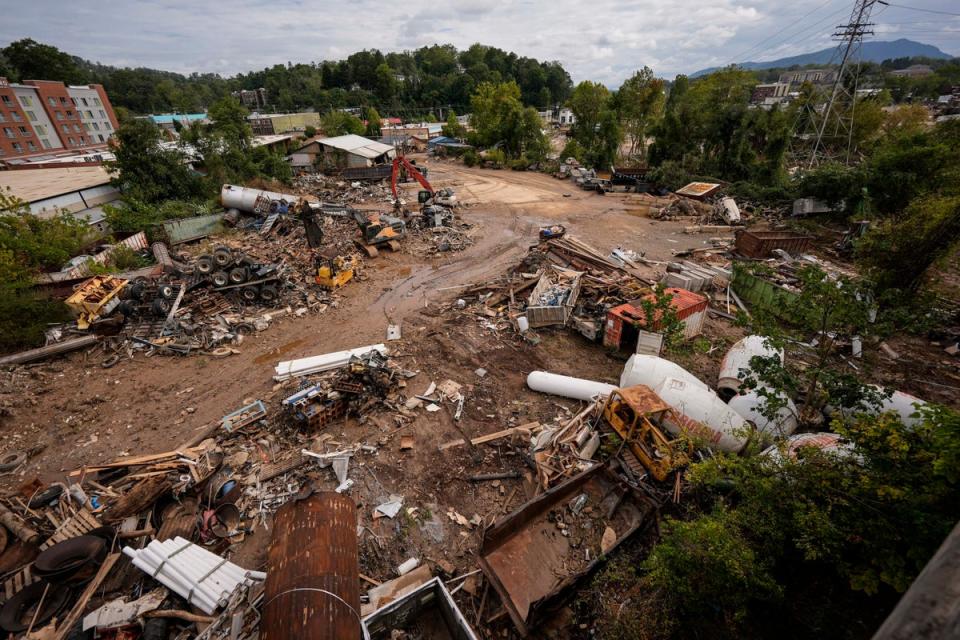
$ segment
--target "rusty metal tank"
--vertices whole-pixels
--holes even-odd
[[[334,492],[319,492],[302,499],[294,500],[280,508],[275,516],[273,536],[268,553],[267,574],[261,630],[261,640],[356,640],[361,637],[359,566],[356,505],[350,498]]]

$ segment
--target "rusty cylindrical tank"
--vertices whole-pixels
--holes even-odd
[[[318,492],[304,499],[295,500],[281,507],[275,516],[273,536],[269,550],[261,635],[262,640],[356,640],[361,637],[359,567],[356,505],[350,498],[334,492]]]

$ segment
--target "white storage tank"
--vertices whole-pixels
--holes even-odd
[[[796,458],[797,452],[804,447],[812,447],[827,453],[843,456],[848,456],[856,453],[852,443],[844,442],[838,434],[825,432],[818,433],[806,433],[794,435],[788,438],[785,443],[768,447],[760,454],[778,461],[783,460],[783,453],[792,458]]]
[[[262,195],[272,200],[285,200],[291,204],[296,203],[300,198],[300,196],[244,187],[235,185],[224,184],[221,190],[221,205],[227,209],[233,208],[249,213],[254,211],[255,205],[258,197]]]
[[[871,404],[864,408],[853,409],[846,407],[840,407],[841,416],[845,419],[850,418],[859,413],[865,413],[869,415],[875,415],[892,411],[898,414],[905,426],[910,427],[917,426],[921,421],[920,416],[912,416],[918,411],[918,407],[927,406],[926,402],[909,394],[895,390],[889,398],[884,397],[879,408]],[[836,408],[827,406],[827,413],[832,416],[836,412]],[[882,387],[875,385],[870,385],[873,389],[882,392]]]
[[[643,385],[655,390],[667,377],[686,381],[692,385],[705,389],[710,389],[707,385],[690,373],[672,361],[656,356],[641,354],[635,354],[630,357],[625,365],[620,378],[620,388],[624,388],[637,385]]]
[[[782,437],[791,435],[796,429],[798,425],[798,412],[793,402],[782,394],[778,394],[780,399],[784,399],[787,403],[778,410],[776,416],[772,419],[768,418],[761,412],[767,400],[755,390],[751,391],[743,395],[736,395],[728,402],[728,406],[754,425],[759,432],[774,437]]]
[[[750,370],[751,359],[755,356],[769,357],[778,356],[782,365],[784,358],[784,352],[767,345],[767,340],[764,336],[750,335],[740,340],[732,346],[725,356],[721,364],[717,392],[723,399],[728,400],[738,392],[742,382],[741,369]]]
[[[533,390],[544,393],[585,401],[590,401],[599,396],[609,395],[617,387],[614,385],[583,379],[556,374],[540,371],[534,371],[527,375],[527,386]]]
[[[665,425],[670,432],[678,436],[683,430],[695,437],[703,438],[712,447],[722,451],[737,453],[746,445],[750,427],[742,416],[725,404],[712,390],[682,379],[667,377],[654,389],[658,396],[673,408],[682,424],[673,424],[671,420],[665,420]]]

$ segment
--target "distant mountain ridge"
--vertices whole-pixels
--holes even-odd
[[[860,58],[864,61],[880,63],[888,59],[908,57],[925,57],[935,59],[949,59],[955,57],[942,51],[938,47],[906,39],[900,39],[893,41],[869,41],[862,44]],[[835,47],[814,52],[762,62],[750,62],[734,63],[738,66],[748,70],[759,70],[785,67],[811,65],[824,65],[830,62],[836,51]],[[717,70],[721,67],[712,67],[694,72],[690,77],[698,77]]]

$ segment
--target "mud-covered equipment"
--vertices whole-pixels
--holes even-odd
[[[331,257],[318,256],[317,261],[317,273],[315,280],[318,285],[327,289],[336,289],[343,286],[353,278],[357,262],[355,256],[338,256]]]
[[[400,245],[398,241],[406,235],[406,223],[400,219],[383,213],[353,210],[352,214],[361,231],[361,238],[356,244],[370,257],[376,257],[378,253],[378,248],[385,247],[393,251],[399,251]]]
[[[658,481],[665,481],[671,471],[687,462],[693,446],[687,440],[670,437],[664,425],[664,420],[671,420],[679,424],[679,420],[674,414],[673,409],[652,390],[644,384],[613,390],[605,402],[602,414],[605,421],[623,441],[642,466]],[[627,463],[632,462],[625,456]]]

